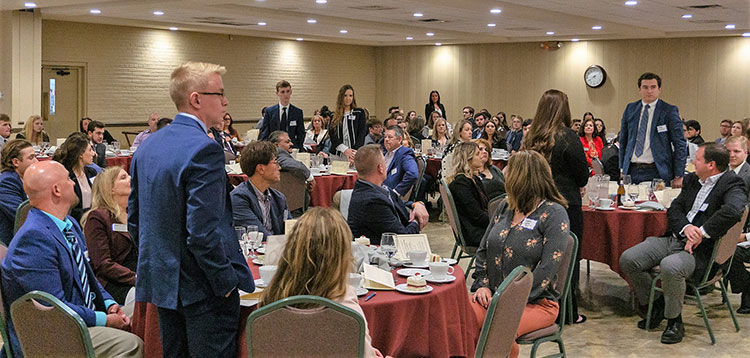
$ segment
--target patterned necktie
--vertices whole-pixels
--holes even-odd
[[[88,308],[94,309],[94,303],[91,295],[85,263],[85,259],[78,243],[75,235],[71,229],[65,229],[65,236],[70,244],[75,261],[81,284],[82,285],[85,303]]]
[[[288,108],[284,107],[282,109],[283,112],[282,113],[280,127],[281,128],[286,131],[289,132],[289,130],[287,120],[287,109]]]
[[[640,119],[636,140],[635,149],[635,154],[638,158],[643,154],[645,143],[647,129],[648,125],[649,111],[650,105],[646,104]]]

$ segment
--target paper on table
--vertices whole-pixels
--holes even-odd
[[[421,151],[424,153],[428,152],[426,151],[432,148],[432,140],[430,139],[425,139],[421,140]]]
[[[393,276],[390,272],[371,265],[363,265],[364,269],[363,273],[363,277],[365,281],[364,287],[369,289],[390,290],[395,290],[395,284]]]
[[[297,152],[296,159],[297,160],[301,162],[309,169],[310,165],[310,154],[308,153],[300,153],[302,152],[298,153]]]
[[[232,174],[242,174],[242,170],[240,164],[238,163],[234,163],[236,164],[230,164],[225,166],[226,170],[227,168],[227,173]]]
[[[264,265],[277,265],[280,258],[283,253],[287,240],[286,235],[272,235],[268,236],[266,246],[264,258]]]
[[[737,246],[745,248],[750,248],[750,241],[745,241],[738,243]]]
[[[297,221],[296,219],[288,219],[290,220],[285,220],[285,235],[289,235],[291,232],[294,226],[296,225]]]
[[[408,252],[418,250],[423,250],[428,253],[427,258],[431,257],[431,251],[428,239],[425,234],[412,234],[408,235],[396,235],[395,244],[397,251],[395,258],[402,261],[408,260]]]
[[[332,165],[330,172],[333,174],[346,175],[349,169],[349,162],[347,161],[334,161],[333,160]]]
[[[246,132],[246,136],[248,141],[254,141],[258,140],[259,134],[259,129],[251,129]]]

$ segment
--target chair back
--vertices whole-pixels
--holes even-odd
[[[344,218],[344,219],[348,219],[348,210],[351,200],[353,189],[343,189],[336,192],[333,197],[332,204],[333,208],[338,209]]]
[[[125,137],[128,144],[128,148],[130,148],[132,146],[130,136],[131,135],[137,136],[140,133],[138,132],[126,131],[122,131],[122,133]]]
[[[260,308],[252,313],[247,319],[246,332],[248,358],[279,357],[364,357],[365,323],[363,316],[351,309],[328,299],[315,296],[304,295],[286,298]],[[291,307],[298,304],[314,305],[318,308],[302,309]]]
[[[7,319],[4,303],[4,299],[2,295],[2,289],[0,284],[0,334],[4,343],[4,348],[6,352],[6,357],[11,358],[14,356],[12,350],[10,342],[6,323]],[[0,242],[0,264],[4,259],[8,250],[4,243]]]
[[[440,194],[443,199],[443,203],[448,220],[453,231],[456,241],[461,248],[465,248],[466,247],[462,232],[460,223],[455,205],[455,203],[446,180],[444,178],[440,180]]]
[[[418,173],[417,179],[412,189],[411,198],[413,200],[417,200],[422,183],[424,175],[426,168],[426,160],[424,156],[416,156],[415,158],[417,163]]]
[[[89,332],[83,320],[70,308],[52,295],[41,291],[32,291],[17,299],[11,306],[11,315],[17,336],[19,340],[23,354],[26,358],[45,357],[95,357],[94,349],[91,342]]]
[[[601,161],[597,158],[592,158],[592,168],[595,175],[603,175],[604,173],[603,165]]]
[[[307,195],[306,180],[288,171],[282,171],[280,174],[280,181],[271,185],[271,187],[279,191],[285,195],[289,211],[293,211],[301,208],[303,212],[307,210]]]
[[[508,357],[516,337],[516,333],[523,313],[526,306],[533,281],[533,273],[526,267],[518,266],[505,279],[492,297],[476,348],[476,357]]]
[[[746,206],[742,215],[742,219],[731,227],[724,236],[715,241],[712,256],[713,260],[709,261],[720,266],[727,262],[731,258],[732,258],[736,250],[737,244],[737,237],[739,237],[742,232],[745,221],[748,215],[748,207]],[[713,278],[717,278],[716,274],[722,271],[720,270],[716,271],[714,275],[710,275],[712,270],[706,270],[703,279],[699,285],[704,283]]]
[[[15,218],[14,227],[14,235],[18,230],[22,226],[26,219],[31,206],[29,203],[28,199],[20,204],[17,209]]]
[[[502,201],[506,199],[507,195],[508,194],[504,193],[499,196],[491,200],[488,204],[488,213],[491,218],[494,215],[497,208]]]

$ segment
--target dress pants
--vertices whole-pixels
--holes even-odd
[[[731,286],[732,293],[743,293],[750,294],[750,272],[747,271],[744,264],[750,262],[750,248],[737,247],[731,266],[727,274],[727,278]]]
[[[88,327],[89,333],[95,353],[97,357],[120,358],[138,358],[143,357],[143,349],[144,343],[139,337],[131,333],[111,327]]]
[[[236,288],[228,297],[211,297],[199,302],[183,307],[178,302],[178,308],[174,310],[159,307],[158,312],[160,332],[163,352],[163,357],[181,358],[185,357],[199,358],[210,357],[214,358],[233,357],[237,356],[236,344],[240,310],[239,295]]]
[[[670,319],[675,318],[681,314],[686,285],[685,280],[691,276],[695,268],[695,259],[693,255],[684,250],[686,240],[673,235],[668,237],[649,237],[643,242],[626,250],[620,257],[620,267],[633,284],[637,300],[642,305],[647,304],[652,280],[650,269],[659,264],[662,277],[662,286],[665,303],[665,318]]]
[[[656,167],[648,168],[634,168],[631,163],[628,174],[630,174],[632,183],[637,184],[645,182],[645,183],[649,183],[656,178],[660,178],[659,172]],[[670,183],[666,181],[665,185],[670,185]]]

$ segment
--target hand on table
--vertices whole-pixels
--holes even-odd
[[[684,249],[688,252],[692,254],[694,248],[698,246],[702,242],[703,234],[700,228],[693,225],[687,225],[683,231],[683,235],[687,236],[687,241]]]
[[[472,302],[474,302],[478,303],[483,306],[483,307],[488,308],[490,302],[492,297],[492,293],[491,292],[488,288],[484,287],[478,289],[472,297]]]

